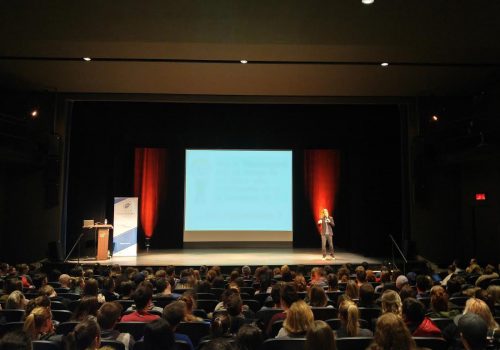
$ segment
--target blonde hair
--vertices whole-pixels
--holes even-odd
[[[416,344],[402,318],[393,313],[389,312],[382,315],[378,318],[376,325],[376,331],[374,337],[374,341],[368,349],[387,349],[410,350],[416,349]]]
[[[312,327],[314,320],[314,316],[309,306],[302,300],[297,300],[299,301],[294,302],[287,311],[286,319],[284,321],[283,326],[287,333],[292,336],[298,336],[303,335]]]
[[[19,290],[15,290],[9,295],[7,300],[5,304],[5,309],[17,309],[15,310],[25,309],[26,301],[24,294],[20,291]]]
[[[39,334],[42,333],[42,329],[44,325],[45,325],[47,321],[51,321],[51,312],[49,308],[45,307],[35,307],[31,312],[26,318],[24,323],[23,330],[32,340],[36,340],[39,338]]]
[[[352,300],[353,299],[358,299],[359,297],[359,288],[355,281],[353,280],[348,280],[346,286],[346,288],[344,296]]]
[[[382,307],[382,313],[393,313],[399,316],[403,315],[402,314],[402,304],[401,299],[398,293],[392,290],[386,290],[382,295],[381,299]]]
[[[494,319],[491,312],[489,307],[483,300],[476,298],[469,298],[466,303],[463,314],[470,313],[474,313],[482,317],[490,330],[494,330],[499,328],[498,323]]]
[[[344,300],[339,307],[339,317],[343,323],[345,323],[347,335],[350,337],[354,337],[358,336],[359,330],[359,310],[357,306],[353,301],[349,300]]]
[[[327,209],[325,208],[321,209],[320,210],[320,218],[323,217],[325,212],[326,212],[326,215],[324,215],[328,217],[329,215],[329,213]]]

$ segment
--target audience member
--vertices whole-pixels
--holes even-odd
[[[366,337],[373,336],[373,334],[370,330],[361,328],[359,322],[359,311],[357,305],[353,301],[349,300],[345,300],[340,304],[339,309],[339,317],[341,321],[341,327],[337,331],[337,337],[341,338],[344,337],[360,337],[358,336]]]
[[[408,328],[412,336],[421,337],[442,337],[440,329],[433,323],[431,319],[425,316],[425,306],[421,302],[414,298],[406,298],[403,303],[402,311],[403,317]]]
[[[22,331],[15,331],[7,333],[0,338],[0,350],[32,350],[32,341],[28,334]]]
[[[132,349],[134,344],[134,340],[132,336],[128,333],[121,333],[117,330],[115,328],[116,323],[120,321],[122,310],[122,306],[117,302],[105,302],[99,309],[97,313],[97,320],[101,330],[100,337],[101,335],[101,339],[110,340],[116,340],[122,342],[125,346],[125,350]]]
[[[417,300],[418,299],[429,296],[431,285],[432,287],[432,282],[429,276],[425,275],[418,275],[416,279],[417,296]]]
[[[52,315],[50,309],[46,307],[35,307],[26,318],[24,322],[23,331],[33,340],[46,340],[53,336],[54,332],[52,320]]]
[[[335,334],[327,323],[321,320],[317,320],[313,322],[313,323],[311,328],[306,332],[305,350],[336,350]]]
[[[393,313],[399,316],[403,315],[402,314],[402,303],[400,297],[398,293],[392,290],[387,290],[382,294],[381,299],[382,313]]]
[[[486,349],[487,343],[488,326],[487,325],[483,318],[476,314],[472,313],[468,313],[463,315],[458,322],[458,329],[463,346],[467,350],[482,350]]]
[[[314,321],[314,317],[310,307],[302,300],[298,300],[293,303],[287,311],[283,326],[278,333],[277,338],[282,337],[305,337],[307,331],[311,328]]]
[[[359,307],[373,308],[377,308],[378,307],[376,303],[375,302],[375,295],[374,288],[371,283],[364,283],[360,286],[359,291],[359,301],[358,303]]]
[[[325,292],[324,288],[318,285],[314,285],[310,287],[308,295],[309,299],[309,305],[312,307],[325,307],[329,306],[332,307],[334,306],[328,305],[328,298]]]
[[[100,328],[97,322],[94,318],[87,318],[76,325],[73,331],[69,333],[64,337],[63,341],[65,345],[65,350],[96,350],[100,348]]]
[[[188,322],[199,322],[203,321],[203,319],[194,315],[193,310],[197,308],[196,297],[193,291],[185,291],[179,300],[181,300],[185,302],[186,306],[186,314],[183,321]]]
[[[77,321],[82,321],[91,316],[97,316],[97,312],[100,306],[99,301],[98,303],[97,297],[93,296],[86,296],[81,298],[80,302],[77,307],[74,313],[73,312],[72,320]]]
[[[280,304],[283,311],[274,315],[270,320],[267,327],[266,331],[267,335],[271,335],[272,325],[273,323],[279,320],[284,320],[286,317],[286,311],[290,308],[292,304],[299,300],[299,297],[297,293],[295,285],[288,283],[284,283],[281,288],[280,293]]]
[[[67,274],[61,274],[58,279],[58,280],[60,284],[60,288],[64,288],[68,290],[68,292],[71,288],[71,277]]]
[[[163,313],[163,319],[167,321],[169,325],[172,332],[174,332],[174,336],[175,340],[179,340],[187,342],[192,350],[193,350],[193,345],[190,339],[187,335],[176,332],[177,327],[180,322],[184,319],[186,312],[186,304],[182,301],[175,301],[164,307]]]
[[[102,288],[101,293],[106,301],[111,302],[109,301],[114,301],[119,299],[119,294],[115,292],[115,282],[113,278],[111,277],[105,277],[102,282]]]
[[[431,299],[430,302],[430,306],[431,312],[428,313],[427,316],[433,318],[453,318],[459,314],[460,314],[460,311],[456,309],[449,309],[449,305],[448,296],[445,290],[442,286],[436,285],[431,288],[430,295]]]
[[[147,324],[144,329],[144,350],[167,350],[174,349],[175,342],[175,338],[172,330],[169,324],[165,319],[159,318]]]
[[[22,292],[18,290],[16,290],[11,293],[10,294],[7,299],[5,305],[5,309],[7,310],[11,309],[12,310],[25,310],[28,300],[27,300]]]
[[[330,292],[335,292],[339,290],[338,285],[338,278],[336,274],[332,273],[331,273],[327,275],[327,279],[328,287],[327,291]]]
[[[235,349],[240,350],[260,350],[264,341],[263,337],[262,332],[257,326],[246,324],[241,326],[236,335],[234,345],[235,345]]]
[[[399,291],[405,286],[409,284],[409,281],[407,277],[403,275],[399,275],[401,276],[398,276],[395,282],[396,287]]]
[[[151,313],[148,310],[152,303],[152,289],[146,286],[139,286],[136,290],[133,295],[135,306],[135,310],[131,313],[127,314],[122,317],[122,322],[150,322],[159,318],[159,316]]]
[[[404,322],[401,317],[392,312],[388,312],[380,316],[377,321],[373,342],[367,350],[387,350],[391,349],[398,350],[412,350],[416,349],[416,344]]]

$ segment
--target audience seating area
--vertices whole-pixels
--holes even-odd
[[[62,339],[87,317],[97,316],[98,309],[106,301],[114,301],[120,305],[122,316],[137,313],[135,298],[140,286],[151,288],[151,300],[144,312],[166,318],[165,311],[172,303],[182,300],[186,309],[185,318],[172,330],[188,337],[195,349],[206,348],[215,337],[211,330],[214,319],[227,317],[232,321],[235,316],[244,320],[241,324],[249,324],[260,329],[263,341],[259,350],[303,350],[307,341],[306,333],[299,337],[275,338],[286,323],[286,311],[290,305],[284,305],[283,286],[292,286],[297,300],[303,300],[307,303],[315,320],[324,320],[334,333],[346,327],[340,311],[341,302],[348,300],[357,305],[360,328],[377,332],[377,320],[384,312],[382,302],[384,291],[395,290],[403,301],[408,297],[417,299],[434,325],[443,333],[442,337],[412,337],[418,347],[436,350],[454,349],[460,338],[446,339],[447,331],[457,326],[454,317],[464,312],[469,299],[474,298],[485,302],[498,327],[500,316],[500,285],[496,267],[488,280],[479,276],[487,275],[479,266],[470,271],[465,267],[451,265],[449,272],[441,272],[441,281],[435,278],[436,270],[412,271],[406,274],[383,267],[370,267],[367,263],[357,267],[348,265],[307,268],[303,266],[270,268],[266,266],[238,268],[224,275],[219,267],[181,268],[170,266],[162,268],[143,268],[114,266],[88,266],[60,265],[64,271],[40,266],[14,268],[4,262],[0,277],[0,337],[14,331],[22,331],[28,311],[40,305],[50,308],[54,334],[60,338],[56,341],[41,334],[31,342],[33,350],[64,350]],[[146,322],[118,321],[114,327],[119,333],[128,333],[136,340],[132,349],[117,340],[103,339],[100,344],[115,350],[142,350],[145,346],[144,341]],[[335,337],[336,349],[365,349],[374,341],[374,337]],[[444,310],[436,310],[432,286],[442,286],[449,306]],[[326,297],[319,307],[310,290],[319,286]],[[236,348],[238,328],[231,334],[224,334],[225,340]],[[498,337],[494,336],[489,339],[488,350],[499,347]],[[193,350],[189,343],[177,340],[176,349]],[[231,305],[231,295],[240,300],[240,310]],[[13,295],[20,292],[25,299],[16,304]],[[89,298],[95,298],[96,302],[93,308],[87,305]],[[90,285],[95,285],[93,292],[89,292]],[[398,315],[406,321],[405,315]],[[367,297],[365,290],[371,291]],[[279,315],[284,315],[271,323]],[[45,299],[49,304],[43,305]]]

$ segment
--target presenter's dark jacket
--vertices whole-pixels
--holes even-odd
[[[329,225],[331,226],[332,234],[333,236],[333,228],[335,225],[334,220],[333,222],[333,217],[329,216],[328,219],[331,221],[328,223],[325,222],[326,218],[324,217],[321,218],[321,223],[318,224],[321,225],[321,235],[325,235],[327,232],[327,225]]]

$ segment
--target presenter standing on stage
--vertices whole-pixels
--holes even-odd
[[[318,221],[318,225],[321,225],[321,234],[322,250],[323,260],[327,259],[326,258],[326,241],[328,240],[330,254],[331,258],[335,260],[333,244],[333,228],[335,225],[333,217],[329,216],[328,210],[325,208],[320,211],[320,218]]]

